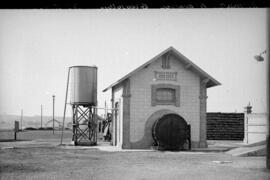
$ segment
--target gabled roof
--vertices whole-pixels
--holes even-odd
[[[59,124],[61,124],[61,122],[55,119],[54,118],[54,123],[55,122]],[[52,122],[53,122],[53,119],[52,119],[46,122],[48,123],[45,124],[48,124]]]
[[[130,77],[134,74],[158,59],[163,55],[169,52],[171,52],[175,54],[175,55],[179,57],[178,59],[188,68],[193,71],[198,73],[200,77],[202,77],[205,81],[207,83],[206,86],[208,88],[219,85],[221,85],[221,83],[216,80],[207,73],[200,68],[191,61],[186,57],[183,55],[173,47],[170,47],[160,53],[156,56],[142,65],[125,76],[120,79],[103,90],[103,92],[104,92],[118,84],[122,82],[126,79]]]

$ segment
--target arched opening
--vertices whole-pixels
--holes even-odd
[[[167,150],[177,150],[184,149],[183,147],[187,140],[189,141],[188,143],[190,144],[190,133],[189,126],[183,117],[182,117],[177,114],[166,114],[161,117],[161,118],[157,119],[153,126],[152,131],[154,140],[160,149],[161,148]]]

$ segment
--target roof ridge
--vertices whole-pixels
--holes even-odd
[[[103,92],[104,92],[116,85],[120,83],[126,79],[139,71],[146,66],[157,60],[160,57],[166,53],[170,51],[172,51],[178,55],[180,57],[179,60],[185,61],[187,65],[188,64],[189,64],[195,68],[201,75],[206,77],[207,78],[212,81],[212,85],[207,86],[210,87],[218,85],[221,85],[221,83],[220,83],[207,73],[200,68],[190,60],[182,54],[172,46],[169,47],[155,56],[145,63],[140,66],[123,77],[103,90]]]

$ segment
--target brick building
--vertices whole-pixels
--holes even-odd
[[[151,147],[154,141],[152,135],[152,127],[156,120],[167,114],[178,114],[191,126],[191,147],[207,147],[206,138],[206,111],[207,89],[208,88],[221,84],[193,63],[174,48],[170,47],[155,57],[103,90],[104,92],[111,89],[112,93],[112,107],[121,109],[116,114],[113,123],[113,145],[121,147],[125,149],[147,149]]]

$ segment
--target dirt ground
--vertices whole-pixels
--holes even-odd
[[[142,180],[155,179],[159,180],[170,179],[198,179],[202,180],[206,179],[237,180],[241,179],[250,180],[260,179],[265,180],[270,180],[270,171],[265,169],[265,157],[235,157],[221,152],[217,153],[209,152],[189,152],[131,151],[126,152],[120,151],[111,152],[103,151],[93,148],[85,148],[66,146],[57,146],[58,140],[50,139],[44,140],[45,144],[42,144],[42,141],[26,141],[29,143],[24,143],[23,141],[7,143],[8,142],[0,142],[0,180],[11,179],[64,179],[99,179],[104,180],[108,179],[117,180],[135,179]]]
[[[27,140],[46,139],[56,139],[60,140],[62,133],[62,131],[60,130],[55,130],[54,132],[51,130],[36,130],[32,131],[21,131],[17,133],[17,140]],[[0,142],[14,140],[14,131],[10,131],[0,131]],[[63,133],[63,138],[67,138],[71,139],[72,137],[72,131],[70,130],[65,130]]]
[[[55,147],[40,147],[4,149],[0,150],[0,180],[9,179],[113,179],[117,180],[134,179],[158,179],[162,180],[167,179],[231,179],[243,179],[248,180],[263,179],[270,180],[270,172],[265,169],[265,157],[234,157],[221,153],[178,152],[160,152],[156,151],[152,152],[106,152],[95,149],[68,149],[57,146]]]

